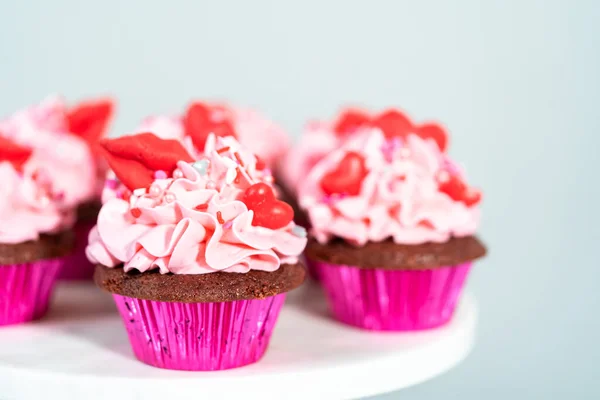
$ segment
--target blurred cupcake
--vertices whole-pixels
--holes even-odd
[[[70,227],[74,221],[75,215],[74,209],[66,212],[62,202],[64,198],[48,165],[43,151],[29,148],[19,145],[0,132],[0,223],[0,326],[21,323],[41,318],[47,311],[54,284],[59,270],[67,260],[67,255],[73,250],[73,237]]]
[[[448,322],[452,316],[473,261],[485,255],[485,248],[474,235],[479,223],[481,194],[466,183],[464,174],[445,152],[447,142],[445,131],[437,124],[415,125],[398,111],[388,111],[381,116],[363,122],[351,131],[342,146],[319,160],[299,185],[299,203],[309,216],[312,237],[309,241],[305,255],[321,280],[334,316],[342,322],[362,328],[376,330],[413,330],[433,328]]]
[[[112,294],[125,324],[134,353],[141,362],[160,368],[183,370],[219,370],[238,367],[255,362],[264,354],[287,292],[302,284],[305,272],[298,259],[306,244],[306,232],[292,222],[293,212],[290,206],[276,199],[271,186],[272,176],[263,169],[257,168],[257,157],[242,148],[235,138],[209,135],[196,162],[179,140],[161,139],[149,132],[103,142],[105,156],[119,181],[108,181],[97,227],[92,230],[87,253],[90,261],[97,264],[95,279],[99,286]]]
[[[77,209],[77,223],[75,227],[76,239],[75,250],[60,272],[60,279],[92,279],[93,267],[85,258],[85,248],[89,231],[94,224],[100,207],[100,197],[106,172],[106,165],[97,155],[95,147],[99,139],[104,136],[113,113],[114,103],[109,99],[101,99],[86,101],[69,108],[61,97],[53,96],[37,105],[19,111],[0,123],[0,130],[17,143],[26,147],[40,150],[35,157],[42,158],[48,173],[55,182],[55,190],[63,197],[62,206],[67,209]]]
[[[184,114],[180,116],[155,116],[147,117],[138,128],[137,132],[152,132],[161,138],[182,140],[187,150],[193,155],[202,154],[208,135],[212,133],[219,137],[232,136],[238,139],[243,146],[260,158],[256,168],[273,168],[287,151],[290,145],[289,138],[284,130],[268,119],[252,109],[242,108],[221,104],[212,104],[201,102],[193,102],[187,108]]]

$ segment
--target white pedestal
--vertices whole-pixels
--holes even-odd
[[[162,370],[145,365],[135,359],[130,349],[125,330],[110,296],[89,284],[64,284],[59,287],[51,313],[41,321],[25,325],[0,328],[0,396],[2,400],[42,399],[47,400],[142,399],[146,400],[205,399],[349,399],[393,391],[431,379],[458,364],[469,352],[473,343],[476,320],[476,306],[472,297],[465,295],[453,321],[445,327],[421,333],[374,333],[347,327],[328,318],[323,295],[317,287],[309,285],[290,294],[282,312],[266,355],[259,363],[233,370],[213,372],[189,372]]]

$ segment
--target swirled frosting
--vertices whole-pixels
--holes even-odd
[[[359,130],[340,147],[317,161],[306,178],[299,185],[299,203],[308,213],[312,227],[312,235],[323,244],[335,236],[357,245],[385,240],[389,238],[400,244],[416,244],[428,242],[445,242],[452,236],[465,236],[473,234],[478,227],[480,212],[476,205],[479,200],[479,194],[464,184],[464,175],[432,139],[424,139],[414,134],[409,134],[403,137],[386,137],[379,128],[366,127]],[[353,193],[330,193],[342,179]],[[354,161],[354,172],[342,170],[341,164],[352,165]]]
[[[35,161],[30,159],[23,165],[23,171],[17,171],[11,163],[4,161],[0,163],[0,210],[0,243],[11,244],[21,243],[31,240],[37,240],[42,233],[56,233],[74,222],[74,212],[64,212],[59,198],[57,198],[49,180],[41,174],[35,165]]]
[[[243,146],[258,156],[269,166],[273,167],[288,150],[290,146],[289,137],[283,129],[256,111],[248,108],[243,108],[226,105],[211,105],[210,108],[213,119],[231,121],[238,139]],[[202,153],[202,149],[195,149],[191,140],[186,134],[181,116],[159,116],[148,116],[135,131],[140,132],[152,132],[161,138],[181,140],[191,154],[198,155]]]
[[[233,137],[217,138],[211,135],[199,160],[193,163],[179,161],[172,175],[157,177],[149,188],[137,189],[124,194],[122,185],[108,185],[103,196],[105,203],[100,212],[97,225],[91,232],[86,253],[91,262],[113,267],[123,264],[126,272],[135,269],[142,272],[157,269],[162,273],[187,274],[202,274],[220,271],[231,272],[247,272],[251,270],[275,271],[283,263],[294,263],[306,245],[305,233],[291,221],[277,230],[253,225],[254,213],[242,200],[246,190],[256,183],[273,181],[269,173],[256,168],[256,157],[244,150]]]
[[[73,207],[90,200],[99,194],[98,172],[96,162],[88,145],[82,138],[70,133],[68,129],[67,108],[64,101],[59,97],[54,96],[47,99],[41,103],[19,111],[0,122],[0,134],[18,144],[33,149],[33,154],[29,162],[37,169],[43,170],[51,182],[53,189],[63,197],[62,204],[66,207]]]

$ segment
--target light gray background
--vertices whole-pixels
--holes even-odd
[[[471,398],[600,398],[598,358],[600,289],[597,256],[599,233],[599,138],[600,5],[599,1],[421,1],[222,1],[24,1],[0,1],[0,116],[49,94],[62,91],[70,100],[96,93],[114,93],[121,102],[115,132],[124,133],[148,113],[177,111],[192,97],[224,98],[263,109],[297,136],[307,117],[330,117],[343,102],[355,102],[378,108],[388,105],[401,105],[417,119],[435,117],[447,123],[452,133],[451,153],[468,167],[471,181],[485,188],[484,219],[481,235],[492,249],[489,257],[478,265],[469,286],[480,302],[481,322],[477,347],[465,363],[442,377],[382,399]]]

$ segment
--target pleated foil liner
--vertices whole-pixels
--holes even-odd
[[[407,331],[431,329],[445,324],[451,320],[471,266],[471,262],[458,265],[425,270],[406,270],[362,269],[355,266],[337,265],[320,262],[313,262],[319,277],[333,316],[341,322],[364,329],[382,331]]]
[[[7,265],[0,265],[0,326],[17,324],[39,319],[46,314],[59,270],[63,265],[66,257],[54,259],[37,261],[28,263]]]
[[[186,303],[151,301],[116,295],[113,296],[126,328],[134,354],[141,361],[154,367],[177,370],[205,371],[231,369],[253,363],[259,360],[266,351],[275,324],[285,299],[285,293],[263,299],[241,300],[228,302],[206,303]]]
[[[67,257],[65,264],[60,270],[58,278],[60,280],[75,281],[91,281],[93,277],[95,266],[89,262],[85,254],[85,250],[88,243],[89,232],[94,227],[95,223],[93,222],[78,222],[75,226],[75,247],[73,253]]]

